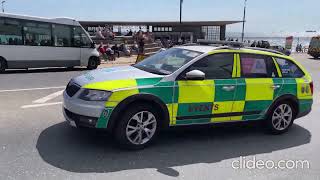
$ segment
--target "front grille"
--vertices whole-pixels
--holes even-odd
[[[71,97],[72,97],[80,90],[80,86],[74,83],[70,82],[67,86],[66,89],[66,93]]]

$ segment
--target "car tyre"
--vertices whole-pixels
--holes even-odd
[[[296,113],[296,110],[292,104],[292,103],[285,101],[284,101],[276,104],[275,104],[268,115],[268,116],[265,122],[266,124],[267,132],[271,134],[278,135],[287,132],[292,125],[294,121]]]
[[[87,69],[90,70],[97,69],[98,65],[98,60],[96,60],[96,58],[91,57],[88,62],[88,64]]]
[[[0,73],[6,72],[5,71],[7,67],[7,64],[5,60],[2,58],[0,58]]]
[[[115,138],[117,142],[122,148],[132,150],[137,150],[142,149],[149,145],[153,143],[157,136],[160,129],[160,124],[159,120],[160,116],[158,112],[146,104],[136,104],[133,106],[131,106],[125,111],[115,129]]]
[[[73,70],[74,70],[74,66],[70,66],[65,68],[70,71]]]

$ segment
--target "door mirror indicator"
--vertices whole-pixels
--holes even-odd
[[[193,70],[186,73],[186,79],[189,80],[204,80],[205,78],[205,73],[199,70]]]

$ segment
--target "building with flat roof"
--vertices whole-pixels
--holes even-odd
[[[194,42],[198,39],[217,40],[225,40],[226,32],[226,26],[228,25],[243,22],[241,21],[183,21],[182,23],[174,21],[143,22],[139,22],[109,21],[80,21],[80,24],[90,33],[88,34],[94,35],[99,28],[100,27],[108,27],[114,32],[121,34],[131,31],[134,32],[139,30],[152,32],[155,39],[159,39],[168,38],[176,42],[182,37],[188,42]]]

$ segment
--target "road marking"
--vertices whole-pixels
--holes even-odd
[[[64,86],[60,86],[56,87],[49,87],[37,88],[23,89],[18,89],[4,90],[0,90],[0,93],[9,92],[15,92],[26,91],[41,90],[57,89],[61,89],[66,87]]]
[[[63,103],[61,102],[55,102],[53,103],[48,103],[38,104],[26,105],[20,107],[23,109],[34,108],[47,106],[60,105]]]
[[[56,92],[42,98],[38,99],[32,102],[37,104],[46,103],[48,101],[49,101],[61,95],[62,95],[62,94],[64,90],[63,90]]]

